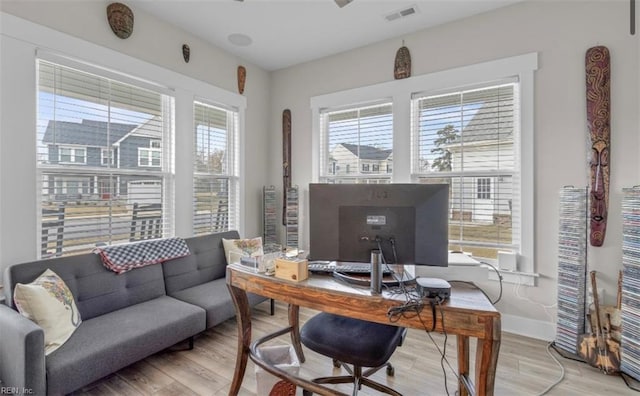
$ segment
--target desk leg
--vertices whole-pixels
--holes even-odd
[[[234,375],[229,392],[229,396],[234,396],[238,395],[246,369],[250,349],[251,337],[251,312],[246,292],[244,290],[228,285],[229,290],[233,300],[235,308],[238,332],[238,341],[236,363]]]
[[[467,389],[468,384],[469,368],[469,337],[467,336],[457,335],[457,344],[458,374],[459,378],[458,382],[459,396],[469,396],[469,393]]]
[[[493,396],[494,392],[494,386],[497,362],[500,344],[500,340],[482,339],[478,339],[477,345],[475,374],[476,374],[475,382],[476,394],[479,396]]]
[[[288,311],[289,324],[291,328],[291,335],[292,343],[294,347],[295,351],[300,363],[304,363],[305,359],[302,348],[301,344],[299,326],[299,306],[295,305],[289,304]]]

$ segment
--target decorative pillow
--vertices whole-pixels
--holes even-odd
[[[231,254],[236,252],[239,257],[244,256],[249,256],[254,257],[259,256],[263,256],[262,238],[260,237],[249,239],[223,239],[223,244],[227,261],[227,263],[231,263]]]
[[[52,270],[48,269],[30,284],[16,284],[14,291],[14,301],[20,313],[44,329],[45,355],[50,354],[65,343],[81,323],[81,318],[73,296],[64,281]]]

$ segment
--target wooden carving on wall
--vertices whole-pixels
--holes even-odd
[[[188,63],[190,59],[190,49],[189,45],[185,44],[183,44],[182,49],[183,57],[186,63]]]
[[[132,10],[127,6],[121,3],[112,3],[107,6],[107,19],[112,30],[116,36],[122,39],[126,39],[132,34],[134,22],[134,16]]]
[[[240,65],[237,69],[238,90],[240,94],[243,94],[245,88],[246,76],[246,69],[244,66]]]
[[[590,168],[590,240],[591,246],[602,246],[605,236],[608,212],[610,176],[610,59],[608,48],[600,45],[587,50],[585,58],[587,123],[591,145]]]
[[[283,143],[283,225],[286,225],[286,214],[287,192],[291,187],[291,112],[288,108],[283,111],[282,121],[283,127],[283,137],[282,135]]]
[[[411,76],[411,57],[409,51],[407,47],[403,45],[396,53],[394,68],[394,79],[402,79],[407,78]]]

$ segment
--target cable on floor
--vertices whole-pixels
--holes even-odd
[[[561,363],[551,352],[551,347],[553,342],[549,342],[546,349],[547,353],[555,362],[560,368],[561,372],[559,377],[555,382],[551,384],[541,392],[536,395],[537,396],[542,396],[546,394],[563,380],[565,375],[565,369],[563,365]]]

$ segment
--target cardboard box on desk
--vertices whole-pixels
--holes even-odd
[[[288,280],[299,281],[306,280],[308,277],[308,262],[306,259],[284,258],[275,258],[275,277]]]

